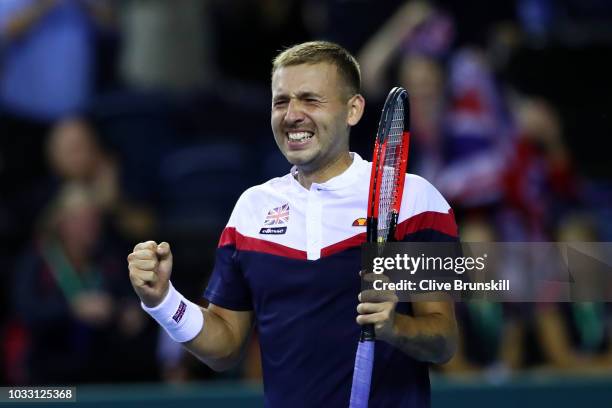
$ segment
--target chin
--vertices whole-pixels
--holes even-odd
[[[314,156],[313,158],[311,154],[303,154],[303,152],[286,152],[285,155],[286,158],[290,164],[298,166],[304,166],[309,164],[313,162],[314,160]]]

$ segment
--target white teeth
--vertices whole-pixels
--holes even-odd
[[[288,132],[288,138],[292,141],[304,141],[312,137],[314,135],[310,132]]]

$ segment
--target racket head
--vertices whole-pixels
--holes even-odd
[[[385,242],[395,240],[394,232],[401,205],[408,157],[409,143],[410,110],[408,94],[404,88],[394,87],[390,92],[383,107],[374,146],[370,184],[368,207],[367,242]]]

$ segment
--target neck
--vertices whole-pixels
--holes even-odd
[[[297,180],[301,185],[307,189],[310,189],[312,183],[323,183],[343,173],[352,163],[352,159],[350,153],[347,151],[340,155],[323,167],[310,171],[299,166],[297,168],[298,171],[297,176]]]

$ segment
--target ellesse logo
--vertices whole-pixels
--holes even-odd
[[[259,234],[268,235],[274,235],[285,234],[287,230],[287,227],[265,227],[260,229]]]
[[[358,227],[365,226],[366,226],[367,222],[367,219],[362,217],[361,218],[357,218],[357,219],[353,221],[352,226]]]

